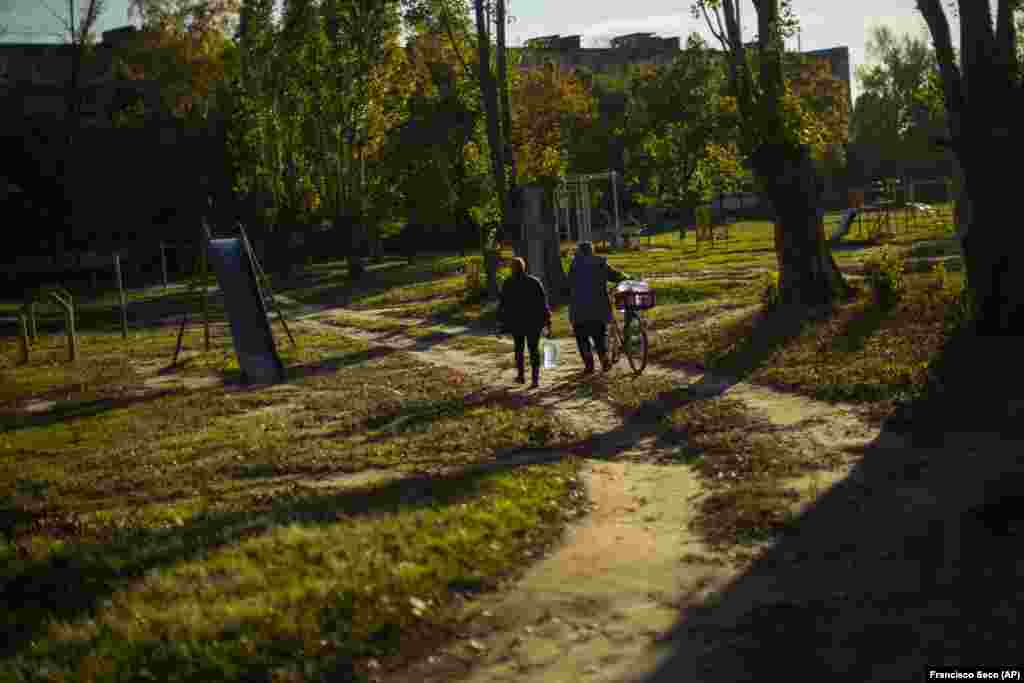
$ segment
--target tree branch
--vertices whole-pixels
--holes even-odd
[[[454,33],[450,19],[447,5],[442,2],[441,16],[441,20],[443,24],[450,43],[456,55],[463,67],[465,71],[471,78],[476,79],[476,75],[463,55],[459,47],[455,38]]]
[[[1008,80],[1006,85],[1012,87],[1016,83],[1019,70],[1019,62],[1017,48],[1016,11],[1020,6],[1020,0],[999,0],[996,33],[996,59],[1001,68],[1006,70]]]
[[[714,8],[714,12],[718,29],[712,24],[707,5],[701,4],[700,8],[709,29],[712,34],[719,42],[723,48],[727,53],[731,52],[727,37],[722,27],[721,16],[718,6]]]
[[[932,37],[942,81],[947,114],[951,137],[951,144],[955,149],[959,144],[962,128],[962,114],[964,106],[962,74],[955,61],[951,38],[949,23],[940,0],[917,0],[918,9],[924,17]]]

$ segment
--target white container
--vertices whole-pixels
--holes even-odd
[[[542,367],[545,369],[552,369],[558,366],[559,354],[559,348],[556,343],[549,339],[542,342],[542,352],[543,362]]]

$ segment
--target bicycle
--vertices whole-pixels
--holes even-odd
[[[649,344],[646,321],[643,314],[644,310],[654,306],[654,295],[650,288],[638,291],[617,289],[609,291],[609,299],[613,310],[625,313],[625,319],[621,330],[614,312],[609,326],[608,343],[609,359],[612,365],[616,365],[624,352],[634,374],[641,375],[647,364]]]

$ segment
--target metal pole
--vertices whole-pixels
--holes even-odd
[[[167,264],[166,257],[165,244],[161,241],[160,244],[161,264],[162,270],[163,286],[166,291],[168,284]]]
[[[209,310],[207,292],[207,276],[208,256],[207,252],[208,246],[206,239],[206,231],[200,239],[200,265],[201,307],[203,316],[204,332],[204,350],[209,353],[210,345]]]
[[[122,272],[119,253],[115,253],[114,260],[115,269],[119,292],[121,315],[121,322],[122,338],[127,339],[126,299],[124,290]]]
[[[29,346],[27,316],[24,312],[19,314],[18,318],[19,322],[19,364],[27,364],[29,359]]]
[[[615,238],[617,247],[621,245],[622,234],[619,215],[617,193],[616,173],[613,169],[610,174],[612,189],[613,205],[615,225]]]

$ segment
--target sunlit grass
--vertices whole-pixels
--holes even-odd
[[[232,385],[149,394],[71,415],[69,403],[57,403],[54,419],[10,414],[0,438],[0,552],[6,609],[2,621],[9,656],[0,665],[0,679],[107,680],[111,675],[134,680],[303,680],[338,679],[366,669],[368,657],[414,656],[418,648],[450,635],[456,595],[491,587],[554,541],[574,498],[576,464],[571,460],[526,467],[500,467],[502,455],[525,448],[565,448],[579,437],[548,412],[504,392],[489,392],[472,378],[297,322],[298,349],[282,345],[289,383],[250,391]],[[89,341],[106,356],[153,360],[166,354],[177,330],[163,330],[133,346],[105,336]],[[231,377],[230,338],[219,336],[211,353],[195,351],[190,372]],[[30,367],[4,370],[33,377],[21,384],[37,396],[53,393],[44,371]],[[346,486],[345,475],[391,473],[387,483]],[[141,375],[94,378],[98,387],[138,386]],[[464,467],[496,463],[495,472],[467,472]],[[188,346],[201,348],[201,331],[192,331]]]

